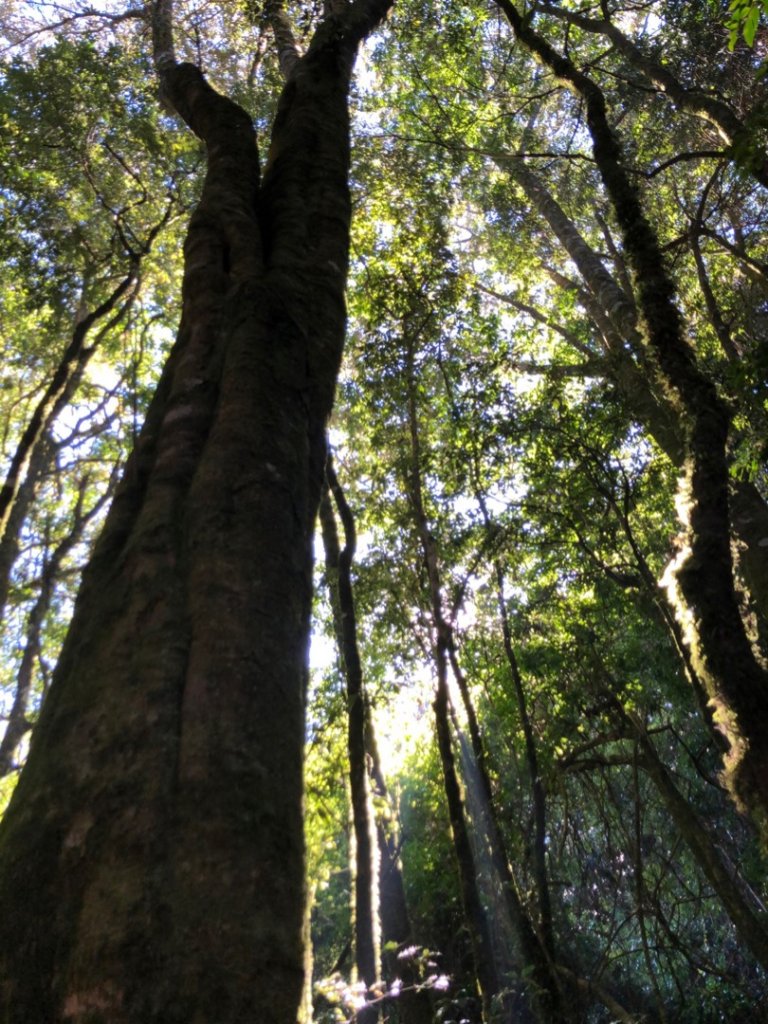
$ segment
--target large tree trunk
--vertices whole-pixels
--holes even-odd
[[[264,1024],[294,1024],[301,1002],[303,903],[302,757],[313,528],[323,477],[324,431],[342,350],[349,219],[347,92],[356,45],[386,9],[386,3],[363,0],[323,24],[284,88],[273,134],[272,158],[262,181],[252,124],[245,112],[210,88],[195,66],[176,63],[166,38],[159,59],[165,97],[207,145],[209,173],[186,242],[182,323],[176,342],[81,589],[70,630],[25,768],[0,833],[0,1010],[13,1024],[221,1024],[258,1020]]]

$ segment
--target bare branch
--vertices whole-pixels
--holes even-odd
[[[57,20],[41,24],[36,24],[34,28],[26,29],[20,29],[23,22],[18,26],[22,33],[17,35],[15,30],[6,27],[5,32],[6,36],[15,36],[0,52],[4,53],[22,46],[38,36],[49,34],[57,34],[78,22],[93,19],[111,25],[117,25],[129,20],[146,20],[148,11],[142,7],[133,7],[117,13],[97,10],[91,6],[80,11],[72,11]]]

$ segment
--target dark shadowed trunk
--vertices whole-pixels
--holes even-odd
[[[357,620],[352,585],[351,568],[356,546],[356,529],[353,514],[329,456],[326,472],[329,489],[321,501],[320,513],[332,599],[334,624],[346,679],[348,699],[348,752],[356,851],[354,944],[358,975],[370,985],[377,977],[382,954],[381,941],[402,947],[413,943],[399,854],[391,826],[390,800],[382,770],[370,708],[365,689],[357,642]],[[433,1016],[428,993],[418,989],[419,976],[408,958],[400,962],[396,952],[388,951],[384,956],[385,973],[389,981],[399,977],[405,986],[397,999],[398,1016],[406,1024],[429,1024]],[[336,505],[343,525],[345,544],[343,550],[339,547],[332,501]],[[376,1019],[377,1010],[369,1008],[357,1014],[359,1020]],[[370,791],[376,793],[378,808],[374,810]]]
[[[376,827],[379,856],[379,879],[381,930],[383,947],[382,953],[385,976],[388,980],[400,979],[405,984],[397,1003],[399,1018],[404,1024],[432,1024],[434,1016],[428,992],[419,988],[420,977],[418,968],[409,957],[400,958],[399,953],[409,946],[413,946],[416,938],[412,931],[400,858],[400,853],[395,824],[396,807],[384,779],[369,707],[366,727],[366,749],[369,762],[371,781],[376,797]],[[396,943],[399,949],[386,948]]]
[[[13,1024],[220,1024],[258,1020],[267,1024],[294,1024],[302,996],[303,863],[302,762],[313,530],[323,477],[324,431],[342,351],[349,220],[347,91],[356,47],[387,7],[362,0],[321,24],[305,57],[295,62],[281,98],[272,139],[272,157],[262,177],[251,118],[238,106],[213,90],[195,66],[175,63],[165,5],[156,5],[156,56],[165,98],[206,145],[209,171],[186,239],[182,321],[175,344],[84,580],[71,627],[22,777],[0,833],[0,1007]]]
[[[357,642],[356,620],[351,580],[351,566],[356,546],[356,533],[352,513],[345,499],[329,456],[326,468],[327,489],[321,501],[320,516],[336,639],[347,689],[347,746],[354,841],[353,875],[354,879],[354,945],[357,974],[369,989],[380,975],[378,847],[367,768],[366,745],[367,710],[361,663]],[[360,1024],[367,1024],[377,1019],[377,1011],[369,1007],[357,1013]],[[342,520],[344,535],[344,548],[340,547],[334,509],[334,502]]]
[[[437,690],[434,704],[437,738],[455,855],[457,862],[463,908],[472,943],[476,974],[483,999],[484,1011],[487,1017],[491,1012],[492,1001],[500,995],[502,986],[497,974],[488,920],[481,901],[464,807],[457,774],[450,733],[449,706],[447,683],[447,660],[442,656],[437,667]],[[522,1020],[529,1021],[530,1017],[523,1016]]]

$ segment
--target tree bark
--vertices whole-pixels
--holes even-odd
[[[698,368],[694,353],[687,342],[658,239],[641,206],[640,199],[623,166],[621,147],[609,124],[604,96],[594,82],[532,29],[510,0],[497,0],[519,40],[584,102],[595,160],[619,224],[637,292],[643,350],[664,383],[666,400],[678,414],[685,439],[684,473],[677,496],[683,528],[678,557],[668,569],[667,580],[698,676],[702,677],[719,724],[731,747],[725,759],[725,779],[738,806],[751,812],[768,844],[768,675],[754,653],[744,627],[735,588],[730,541],[728,443],[731,412],[712,383]]]
[[[627,405],[628,411],[649,433],[675,466],[683,468],[686,457],[685,424],[674,407],[651,359],[639,366],[632,354],[642,353],[643,341],[638,326],[635,304],[607,270],[597,253],[591,248],[542,180],[518,158],[510,158],[499,163],[518,183],[575,264],[585,286],[580,298],[597,327],[605,349],[607,374],[615,383]],[[730,482],[730,525],[738,545],[738,566],[763,621],[768,623],[768,545],[760,543],[768,534],[768,508],[752,482]],[[557,275],[559,285],[574,287],[567,280]]]
[[[332,601],[335,630],[347,681],[350,784],[356,845],[354,938],[358,974],[369,987],[378,976],[382,954],[380,940],[400,946],[413,942],[399,857],[386,809],[381,809],[390,799],[382,772],[370,708],[365,689],[357,642],[357,620],[352,586],[351,567],[356,547],[356,530],[353,514],[329,456],[326,472],[329,489],[321,501],[320,514],[331,588],[336,594]],[[399,962],[395,953],[383,956],[388,979],[399,977],[405,985],[397,999],[398,1017],[406,1024],[429,1024],[433,1016],[428,993],[418,988],[419,977],[408,962]],[[345,546],[339,549],[331,497],[335,503],[343,525]],[[358,1021],[377,1020],[376,1008],[367,1008],[357,1014]],[[380,809],[376,813],[371,801],[372,789],[376,794]]]
[[[15,1024],[230,1024],[256,1020],[269,1024],[295,1024],[302,997],[304,913],[302,771],[313,530],[325,468],[324,433],[342,350],[349,222],[347,93],[357,44],[386,11],[386,0],[359,0],[341,16],[325,19],[283,91],[273,132],[272,157],[262,178],[251,119],[239,106],[214,91],[194,65],[176,63],[159,4],[158,59],[165,98],[207,145],[208,175],[186,239],[182,318],[179,333],[81,588],[71,626],[21,779],[0,831],[0,1011]]]
[[[369,989],[380,975],[379,880],[378,847],[366,760],[367,711],[361,661],[357,644],[356,618],[351,580],[351,566],[356,546],[354,519],[341,490],[330,457],[326,466],[327,487],[320,504],[320,516],[336,638],[347,688],[347,746],[355,853],[354,860],[354,949],[358,977]],[[336,504],[343,523],[345,545],[340,547],[332,499]],[[357,1015],[361,1024],[368,1024],[379,1016],[375,1009],[366,1008]]]
[[[543,2],[539,8],[546,13],[574,25],[586,31],[603,35],[610,40],[616,50],[657,89],[668,97],[676,107],[715,127],[722,140],[732,148],[751,139],[749,129],[729,103],[708,91],[694,87],[688,88],[666,67],[647,55],[608,18],[596,19]],[[749,162],[748,169],[762,186],[768,188],[768,158],[764,149],[754,146],[754,159]]]

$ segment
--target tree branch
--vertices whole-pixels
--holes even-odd
[[[301,58],[302,54],[294,36],[290,20],[284,9],[281,0],[268,0],[265,10],[265,19],[272,31],[274,37],[281,74],[286,81],[290,78]]]

